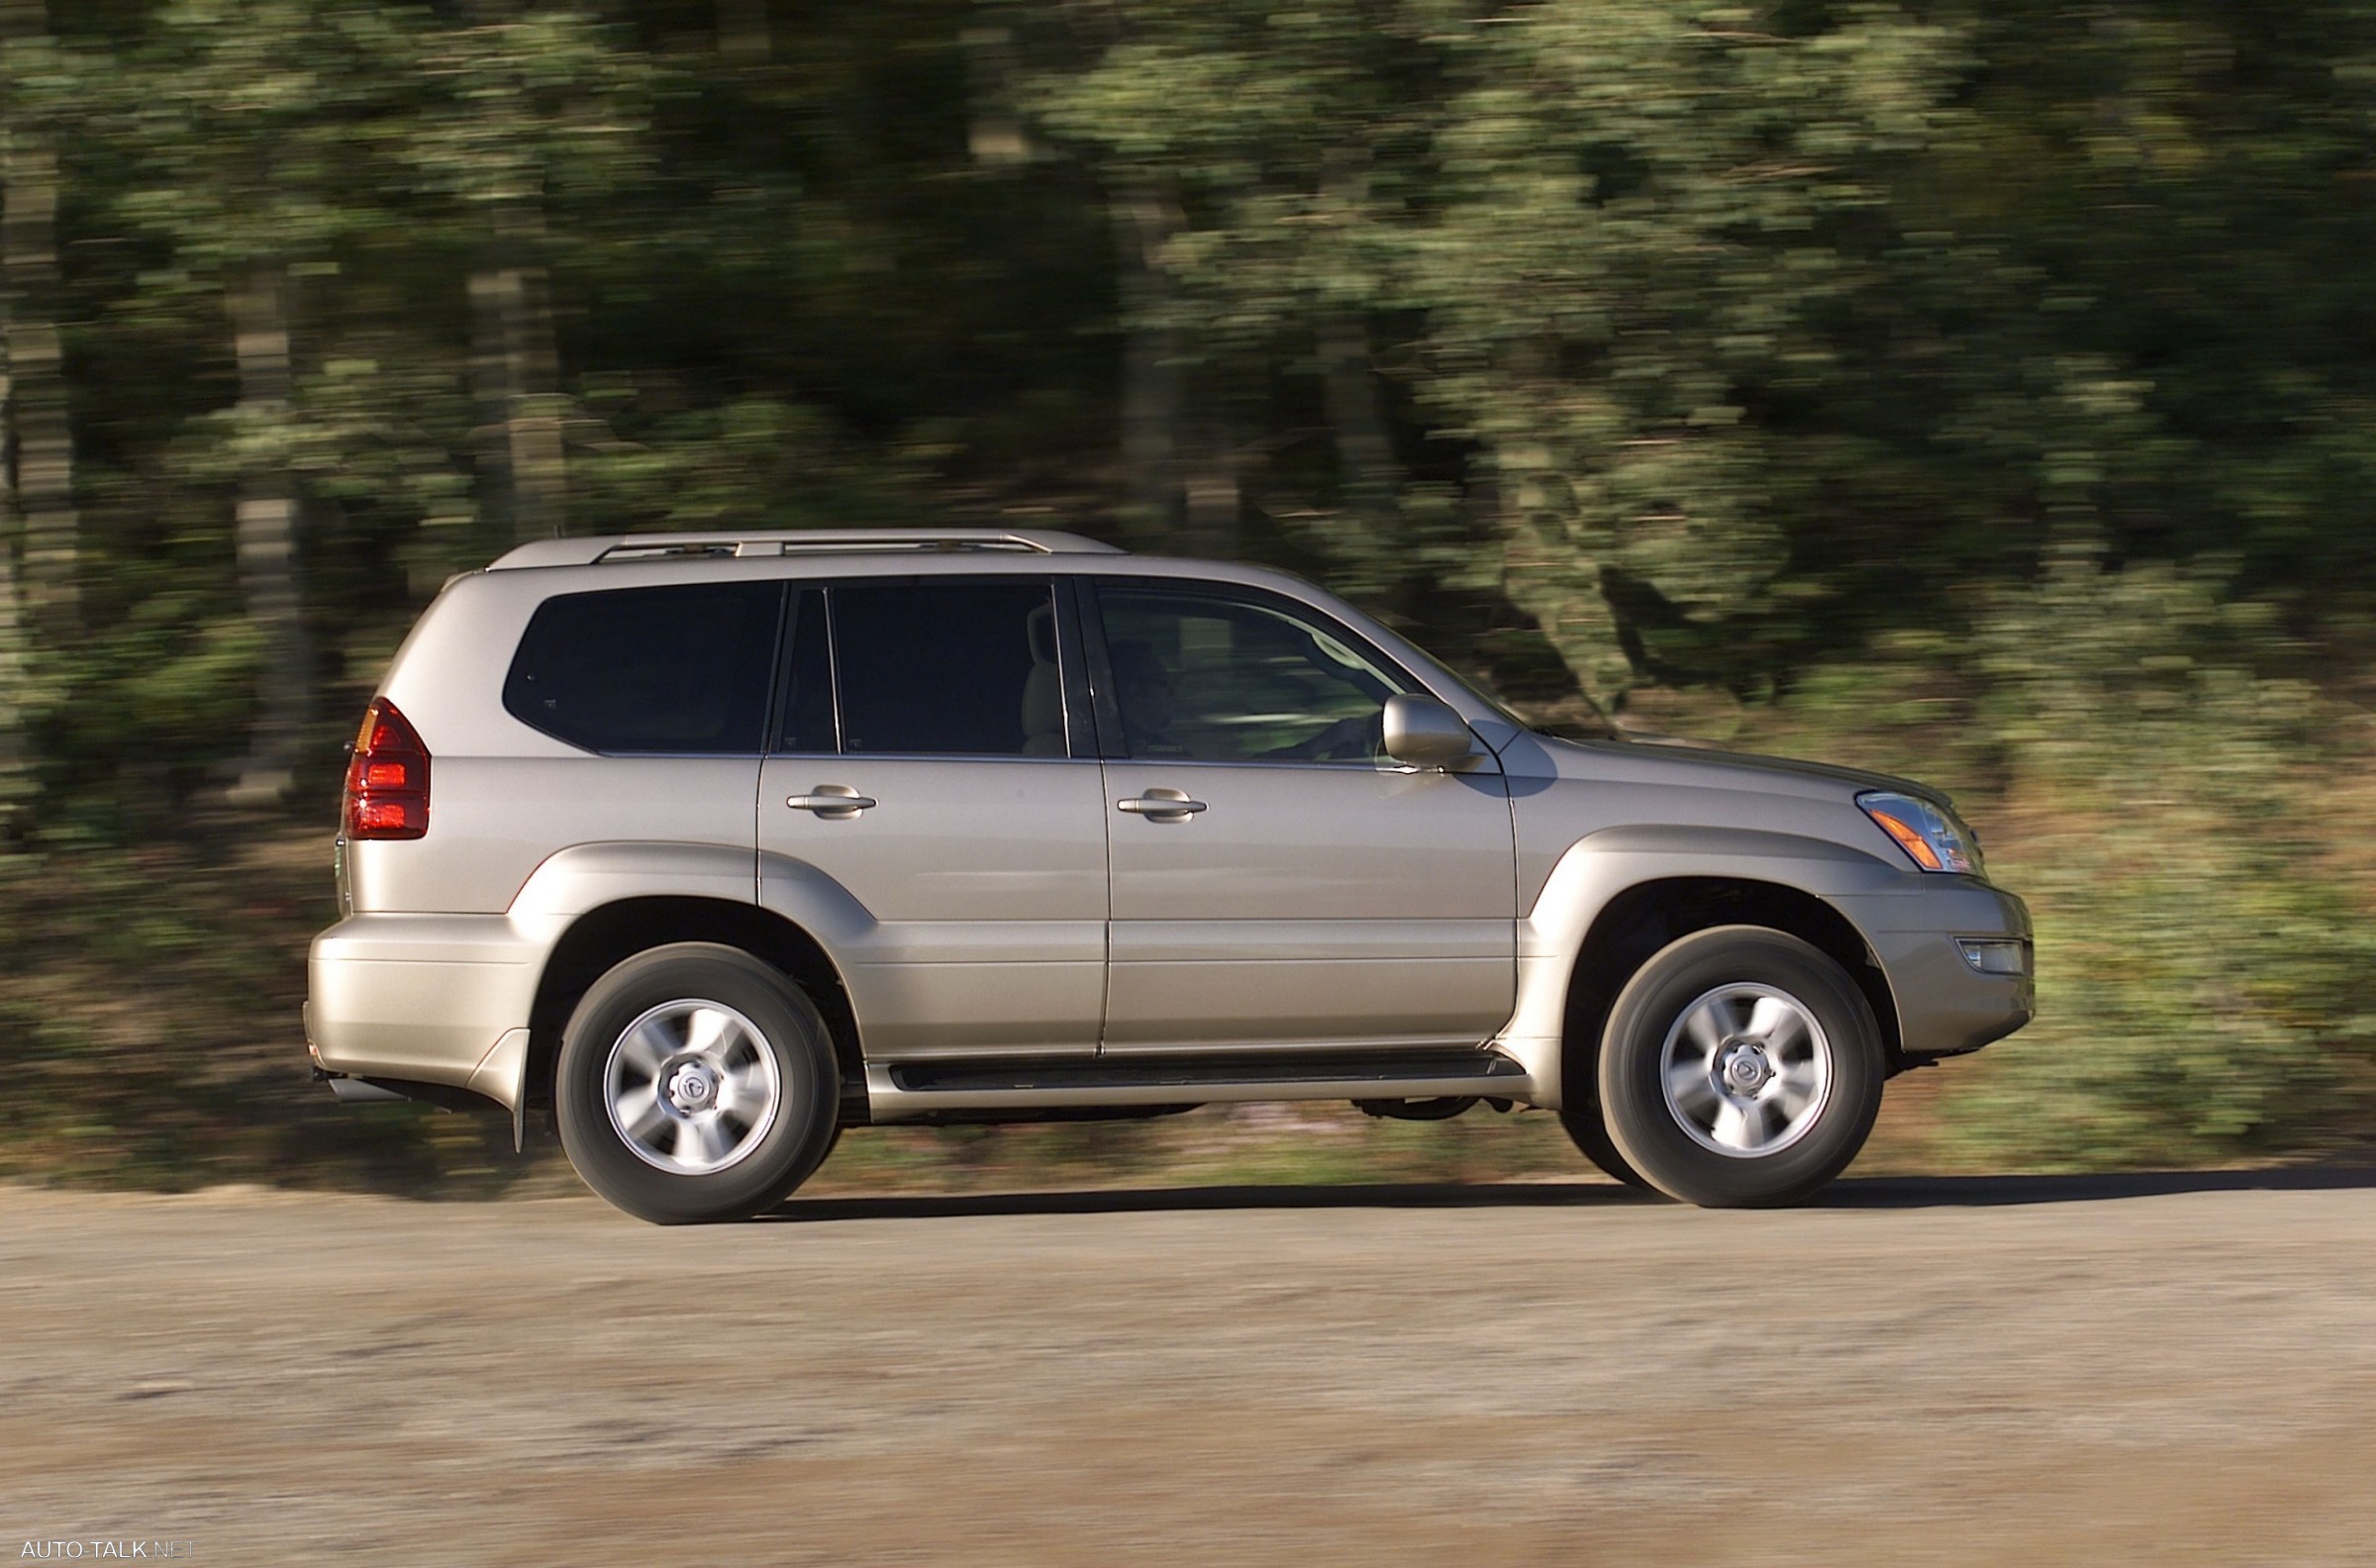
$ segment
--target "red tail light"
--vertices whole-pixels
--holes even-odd
[[[345,786],[344,829],[349,839],[410,839],[424,837],[428,828],[430,796],[430,755],[410,724],[385,697],[373,699],[358,733]]]

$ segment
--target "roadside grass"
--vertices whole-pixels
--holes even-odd
[[[2215,582],[2162,567],[2110,571],[2080,555],[1983,609],[1972,663],[1955,679],[1941,649],[1919,638],[1871,648],[1854,663],[1804,671],[1790,696],[1740,715],[1734,738],[1744,746],[1908,774],[1951,790],[1982,833],[1992,875],[2027,899],[2036,930],[2038,1019],[1976,1058],[1893,1084],[1901,1157],[1949,1170],[2094,1171],[2364,1158],[2376,1141],[2376,1005],[2365,979],[2376,966],[2376,722],[2342,673],[2317,668],[2326,684],[2257,672],[2240,651],[2275,647],[2264,607],[2222,601]]]
[[[476,1118],[406,1116],[387,1120],[347,1115],[310,1078],[301,1019],[307,942],[335,919],[328,832],[242,833],[237,822],[196,823],[187,837],[132,849],[60,842],[0,858],[0,1050],[12,1092],[0,1098],[0,1179],[175,1190],[231,1182],[392,1190],[495,1191],[512,1179],[489,1158],[498,1141]]]

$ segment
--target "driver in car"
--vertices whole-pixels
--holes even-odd
[[[1184,749],[1168,733],[1177,713],[1170,673],[1149,642],[1137,639],[1118,639],[1109,646],[1109,659],[1115,676],[1118,707],[1130,755],[1136,758],[1184,755]]]

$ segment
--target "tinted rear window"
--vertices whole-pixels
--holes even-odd
[[[843,585],[834,589],[833,622],[844,750],[854,753],[1008,755],[1064,755],[1051,591],[1045,582]]]
[[[755,754],[760,750],[783,588],[774,582],[690,584],[556,596],[538,608],[527,629],[504,685],[506,710],[540,731],[592,750],[608,752]]]

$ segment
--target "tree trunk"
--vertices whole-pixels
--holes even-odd
[[[0,852],[18,837],[34,794],[31,750],[27,730],[30,682],[13,539],[0,535]],[[13,504],[8,521],[15,523]]]
[[[257,707],[248,753],[229,794],[234,804],[268,807],[282,800],[292,784],[307,716],[307,646],[298,582],[299,500],[288,462],[277,452],[246,473],[237,506],[236,548],[239,578],[250,622],[263,638],[263,658],[257,681]],[[258,263],[232,279],[227,295],[239,375],[239,420],[251,441],[286,426],[290,418],[291,381],[289,280],[284,266]]]
[[[1190,444],[1191,455],[1182,465],[1183,524],[1179,536],[1179,546],[1188,553],[1214,559],[1234,559],[1241,553],[1240,539],[1242,497],[1238,448],[1226,422],[1216,419],[1201,426]]]
[[[23,528],[22,595],[28,630],[54,645],[68,645],[80,636],[81,616],[78,582],[79,520],[74,503],[74,456],[59,338],[55,323],[58,264],[54,229],[59,181],[54,154],[11,103],[0,157],[0,270],[12,299],[4,332],[9,380],[6,433],[15,455],[10,480]],[[6,49],[5,77],[22,80],[50,48],[45,0],[0,0],[0,47]]]
[[[27,633],[17,562],[25,520],[13,468],[0,488],[0,850],[20,836],[35,790],[28,729],[33,701]],[[14,378],[6,358],[7,332],[14,315],[5,292],[0,290],[0,410],[14,422]]]
[[[1121,446],[1131,500],[1127,515],[1133,530],[1148,544],[1166,539],[1180,521],[1182,489],[1178,451],[1182,397],[1175,333],[1158,319],[1170,291],[1160,259],[1161,247],[1183,223],[1182,215],[1168,194],[1149,182],[1124,192],[1113,202],[1121,310],[1125,335],[1122,368]]]
[[[472,273],[467,286],[472,307],[476,395],[482,411],[481,460],[486,503],[495,517],[508,520],[512,542],[554,537],[563,533],[566,507],[566,466],[549,289],[544,269],[527,263],[522,254],[541,233],[542,223],[525,204],[509,200],[497,212],[498,245],[493,259]]]
[[[517,288],[516,275],[492,263],[472,269],[466,282],[470,314],[471,389],[476,408],[473,440],[477,497],[483,532],[482,548],[496,552],[518,539],[509,430],[515,382],[505,343],[506,295]]]
[[[562,409],[548,280],[541,263],[544,241],[544,168],[515,113],[515,101],[527,91],[508,52],[524,46],[514,35],[533,8],[529,0],[469,0],[468,13],[485,36],[492,73],[478,92],[483,136],[494,161],[479,197],[490,215],[481,257],[469,276],[474,393],[481,415],[479,453],[482,504],[505,543],[558,537],[564,530],[567,497]],[[718,0],[722,49],[747,43],[754,24],[764,47],[767,0]]]
[[[1546,639],[1576,680],[1583,704],[1593,719],[1612,727],[1618,701],[1635,683],[1616,620],[1600,581],[1599,562],[1607,555],[1607,539],[1563,523],[1554,508],[1540,504],[1532,493],[1542,488],[1537,477],[1524,473],[1499,475],[1496,486],[1503,513],[1502,590],[1509,602],[1535,620]]]
[[[729,63],[737,65],[763,65],[771,58],[772,45],[767,0],[717,0],[717,35],[720,54]]]
[[[1319,334],[1324,407],[1338,458],[1340,502],[1361,533],[1365,552],[1378,562],[1403,558],[1398,502],[1403,480],[1379,398],[1364,323],[1356,315],[1340,311],[1324,318]]]
[[[1028,163],[1033,153],[1017,103],[1016,80],[1019,68],[1012,30],[993,21],[963,28],[960,37],[967,68],[968,151],[977,164],[992,168],[1016,168]]]
[[[1397,461],[1369,343],[1367,307],[1355,299],[1322,312],[1316,332],[1324,410],[1338,463],[1337,502],[1349,526],[1347,545],[1359,555],[1363,572],[1398,609],[1411,609],[1406,601],[1432,574],[1432,567],[1413,546],[1401,505],[1406,479]],[[1320,177],[1321,210],[1331,234],[1356,235],[1368,219],[1370,151],[1365,145],[1332,147],[1323,156]]]

